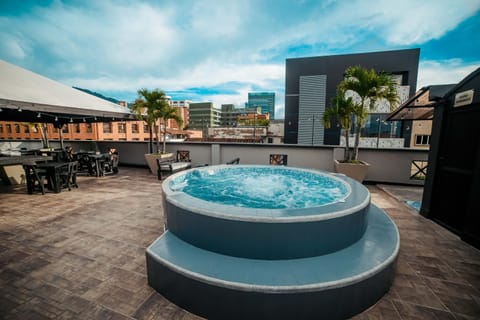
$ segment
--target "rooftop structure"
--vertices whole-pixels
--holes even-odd
[[[285,143],[294,144],[317,144],[339,145],[340,128],[335,126],[329,129],[325,129],[321,120],[324,110],[330,106],[330,102],[335,93],[338,83],[343,79],[345,70],[350,66],[359,65],[368,69],[372,68],[379,72],[387,72],[395,75],[400,86],[401,99],[406,99],[415,93],[417,78],[419,55],[420,49],[403,50],[365,53],[286,59],[285,117]],[[366,127],[364,135],[376,134],[383,129],[380,125],[390,111],[380,108],[371,118]],[[407,142],[407,147],[411,132],[404,130],[409,123],[404,123],[404,127],[390,127],[384,126],[387,132],[395,132],[395,136],[402,136]]]

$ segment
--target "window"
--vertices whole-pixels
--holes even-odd
[[[19,134],[20,132],[20,125],[18,124],[13,125],[15,126],[15,133]]]
[[[134,133],[138,134],[139,132],[139,128],[138,124],[134,124],[136,123],[132,124],[132,133]]]
[[[63,133],[69,133],[69,125],[67,124],[68,125],[63,125],[62,130]]]
[[[104,122],[103,125],[103,133],[112,133],[112,130],[111,123]]]
[[[144,133],[149,133],[149,129],[148,125],[144,124],[143,129]]]
[[[88,133],[92,133],[93,131],[92,125],[91,123],[87,123],[86,126],[86,132]]]
[[[418,145],[430,145],[430,135],[416,135],[415,138],[415,144]]]
[[[126,124],[124,123],[120,123],[116,124],[118,125],[118,133],[126,133]]]
[[[33,134],[34,133],[38,133],[39,131],[39,125],[37,124],[35,124],[32,129]],[[56,132],[59,130],[55,131]]]
[[[11,124],[6,124],[6,132],[9,134],[13,133],[12,132]]]
[[[3,126],[4,125],[0,124],[0,133],[3,133],[4,131]]]
[[[81,132],[80,128],[80,124],[76,124],[74,125],[75,127],[75,133],[80,133]]]
[[[26,133],[30,133],[30,129],[29,125],[24,125],[24,132]]]

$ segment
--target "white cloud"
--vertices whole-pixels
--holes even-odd
[[[0,15],[0,57],[21,66],[67,84],[102,92],[131,92],[134,97],[138,88],[160,88],[166,91],[186,91],[190,88],[220,88],[224,90],[217,95],[204,95],[202,99],[214,101],[218,106],[222,103],[244,104],[248,90],[273,91],[277,93],[277,110],[282,113],[285,76],[285,57],[299,55],[294,48],[306,48],[301,54],[317,55],[375,50],[389,50],[414,44],[419,46],[423,43],[440,37],[480,9],[479,0],[459,0],[454,3],[445,0],[403,1],[333,1],[295,1],[291,2],[271,0],[219,1],[214,0],[194,1],[163,0],[159,1],[90,1],[77,3],[54,1],[50,6],[36,7],[20,15]],[[472,66],[450,61],[427,61],[421,64],[418,82],[452,78],[451,83]]]
[[[2,45],[2,53],[7,57],[11,59],[15,59],[22,60],[26,57],[26,54],[20,43],[13,37],[7,34],[0,34],[0,42]]]
[[[450,59],[452,60],[436,61],[422,61],[419,66],[417,86],[417,89],[430,85],[445,84],[455,84],[459,82],[476,69],[480,67],[480,61],[473,63],[464,63],[458,59]]]

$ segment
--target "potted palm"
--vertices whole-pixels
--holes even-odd
[[[369,164],[358,159],[358,154],[361,130],[365,124],[370,110],[373,110],[376,102],[381,99],[385,99],[389,103],[391,111],[395,106],[399,99],[396,87],[396,83],[388,73],[377,73],[374,69],[369,70],[358,66],[348,67],[345,73],[345,78],[338,84],[336,97],[332,101],[332,106],[326,110],[323,116],[323,121],[326,128],[330,128],[332,120],[337,119],[345,134],[346,146],[345,145],[344,159],[340,161],[335,160],[335,171],[343,173],[361,182],[366,176],[368,170]],[[349,134],[353,128],[355,133],[353,150],[350,147],[350,143]]]
[[[166,146],[167,126],[168,120],[172,119],[176,121],[179,127],[181,127],[183,123],[183,119],[181,117],[177,112],[177,109],[174,108],[167,104],[160,113],[160,117],[163,121],[163,142],[162,153],[166,153]]]
[[[156,89],[150,91],[147,89],[140,89],[138,92],[138,97],[132,106],[132,110],[136,115],[137,118],[145,121],[149,130],[149,153],[145,154],[145,159],[152,173],[157,174],[157,163],[156,159],[160,157],[168,157],[172,155],[166,152],[166,145],[165,141],[166,133],[166,122],[171,118],[181,122],[181,118],[177,114],[175,109],[168,104],[168,99],[166,95],[162,90]],[[160,118],[164,121],[163,149],[160,153],[160,141],[159,136],[160,126],[154,126]],[[153,152],[153,134],[155,134],[156,142],[156,152]]]

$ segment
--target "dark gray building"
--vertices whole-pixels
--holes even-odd
[[[336,87],[343,78],[345,70],[349,67],[359,65],[368,69],[372,68],[378,72],[386,72],[396,75],[400,86],[408,86],[408,96],[412,96],[416,91],[418,67],[420,49],[401,50],[341,55],[298,58],[286,59],[285,115],[284,142],[290,144],[320,144],[339,145],[340,128],[334,126],[330,129],[325,129],[321,120],[324,111],[330,104],[331,99],[335,96]],[[402,132],[406,142],[410,140],[406,132]]]

